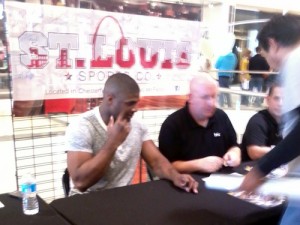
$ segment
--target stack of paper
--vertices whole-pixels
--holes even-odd
[[[290,198],[300,198],[300,189],[297,187],[300,187],[300,179],[291,177],[283,177],[275,179],[266,179],[264,183],[256,190],[257,193],[261,193],[267,195],[271,194],[272,195],[282,195],[286,196]],[[242,182],[245,176],[238,174],[213,174],[208,177],[203,179],[206,187],[212,189],[216,189],[226,191],[234,191],[238,189]]]

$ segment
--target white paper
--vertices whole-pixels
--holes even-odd
[[[286,196],[290,198],[295,198],[300,199],[300,189],[299,191],[300,183],[300,178],[288,177],[283,177],[275,179],[267,179],[261,186],[257,188],[256,192],[266,195],[282,195]],[[205,186],[210,189],[214,189],[226,191],[234,191],[238,189],[243,181],[244,177],[243,175],[235,174],[213,174],[208,177],[203,179],[205,182]]]
[[[273,179],[269,179],[258,188],[258,192],[266,194],[280,195],[284,195],[290,198],[295,198],[300,199],[300,189],[299,191],[300,180],[299,178],[285,177],[281,177],[283,178]]]
[[[207,188],[228,191],[237,189],[239,187],[243,180],[244,176],[237,173],[232,173],[234,174],[212,174],[208,177],[203,179],[205,181],[205,185]]]
[[[0,208],[3,208],[4,206],[4,205],[0,200]]]

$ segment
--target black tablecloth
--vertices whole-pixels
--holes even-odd
[[[283,206],[267,209],[249,203],[231,196],[226,193],[219,191],[205,189],[203,180],[199,180],[200,185],[198,194],[187,193],[175,187],[169,182],[165,180],[159,180],[141,184],[118,188],[70,197],[53,201],[50,205],[54,208],[73,225],[203,225],[219,225],[224,224],[228,225],[241,224],[277,224],[283,211]]]
[[[29,216],[23,214],[22,207],[22,200],[14,197],[12,197],[7,194],[0,194],[0,200],[5,206],[4,208],[0,208],[0,224],[3,225],[71,225],[63,219],[56,211],[40,198],[38,196],[39,205],[40,209],[38,214]]]

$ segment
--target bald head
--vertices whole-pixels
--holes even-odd
[[[204,86],[209,86],[213,87],[217,89],[218,88],[218,84],[217,81],[212,78],[209,74],[203,73],[200,75],[196,76],[191,79],[190,84],[190,94],[192,94],[199,91],[199,87]]]
[[[197,123],[202,124],[202,122],[206,122],[208,119],[214,115],[216,107],[216,102],[218,89],[218,85],[216,81],[207,74],[202,74],[204,75],[197,76],[193,78],[190,82],[189,106],[189,111],[194,119]]]
[[[109,94],[112,94],[116,96],[121,95],[125,95],[135,93],[139,93],[140,91],[138,84],[137,85],[136,81],[126,74],[122,73],[117,73],[109,77],[105,84],[103,92],[104,97]]]

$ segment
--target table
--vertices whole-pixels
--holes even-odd
[[[66,221],[51,207],[38,196],[39,206],[40,209],[38,214],[30,216],[23,214],[22,207],[22,200],[14,197],[12,197],[7,194],[0,194],[0,200],[5,206],[4,208],[0,208],[0,224],[3,225],[71,225]]]
[[[173,186],[169,181],[161,180],[123,187],[74,196],[62,199],[54,200],[50,205],[73,225],[175,225],[232,225],[236,224],[240,225],[261,224],[277,224],[282,214],[284,208],[283,205],[267,209],[252,204],[231,196],[226,193],[219,191],[206,189],[202,180],[200,179],[199,194],[187,193]],[[200,176],[194,176],[198,180]]]

